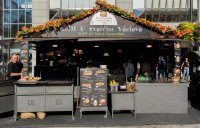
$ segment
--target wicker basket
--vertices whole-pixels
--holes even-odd
[[[46,113],[42,112],[37,112],[37,117],[42,120],[45,119],[46,115]]]
[[[36,118],[36,117],[35,113],[21,113],[21,116],[19,116],[23,119],[31,119]]]

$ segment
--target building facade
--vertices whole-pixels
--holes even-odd
[[[14,39],[16,32],[20,30],[23,25],[28,27],[43,24],[47,21],[51,19],[55,19],[61,17],[69,17],[76,14],[81,11],[90,9],[94,7],[96,0],[1,0],[0,5],[0,9],[3,13],[0,18],[2,20],[0,23],[0,34],[6,39]],[[118,6],[123,9],[130,11],[128,12],[133,12],[140,17],[142,17],[154,22],[159,22],[165,24],[169,24],[172,26],[177,26],[180,22],[187,21],[191,21],[190,14],[190,1],[192,1],[192,22],[200,22],[200,4],[199,0],[107,0],[108,3]]]
[[[32,0],[4,0],[3,3],[3,35],[4,39],[10,39],[15,38],[16,32],[20,30],[23,26],[27,26],[28,27],[32,26]]]
[[[153,22],[158,22],[172,26],[176,27],[178,24],[184,21],[200,22],[200,1],[198,0],[133,0],[133,10],[137,16],[139,16],[149,20]],[[192,15],[191,13],[192,11]]]
[[[199,0],[133,0],[133,10],[135,11],[139,11],[140,9],[140,13],[139,15],[151,21],[158,22],[175,22],[186,21],[190,21],[190,2],[192,3],[192,7],[193,11],[192,21],[198,21],[198,8]]]
[[[3,16],[2,18],[3,14],[3,4],[1,0],[0,3],[0,35],[1,39],[3,34],[1,33],[3,33],[2,31],[3,21],[2,23]]]

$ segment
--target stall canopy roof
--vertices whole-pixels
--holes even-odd
[[[164,26],[161,24],[151,22],[143,18],[138,17],[132,12],[130,13],[124,10],[123,10],[116,6],[108,4],[103,0],[97,0],[96,2],[97,6],[92,9],[82,12],[72,17],[64,19],[65,18],[60,18],[55,20],[51,20],[42,25],[37,26],[28,28],[22,26],[22,31],[19,31],[16,35],[16,41],[22,41],[29,40],[33,41],[37,40],[37,41],[46,39],[65,38],[73,38],[75,39],[92,37],[99,38],[99,37],[114,38],[129,38],[129,39],[137,37],[138,38],[149,39],[147,38],[168,39],[166,38],[175,39],[180,39],[190,31],[181,31],[177,29],[172,28],[168,26]],[[98,14],[101,17],[98,20]],[[102,20],[106,21],[103,24]],[[113,15],[114,13],[114,19]]]
[[[181,57],[183,58],[187,58],[196,59],[200,59],[200,51],[188,51]]]

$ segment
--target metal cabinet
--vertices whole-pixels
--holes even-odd
[[[0,81],[0,114],[3,113],[10,111],[12,111],[14,108],[14,89],[13,82],[9,81]]]
[[[73,108],[74,102],[74,89],[73,82],[63,82],[55,83],[57,82],[39,81],[24,81],[20,82],[18,81],[15,85],[15,112],[14,117],[16,121],[17,117],[17,113],[20,112],[38,112],[63,111],[72,111],[72,119],[74,119],[74,106]]]
[[[19,95],[17,96],[16,97],[17,105],[16,107],[18,112],[41,112],[45,111],[45,96],[43,95]]]
[[[135,103],[135,92],[119,91],[115,91],[117,92],[110,92],[111,96],[111,101],[112,99],[111,105],[112,117],[114,117],[113,114],[115,110],[130,110],[134,115],[136,118]]]
[[[61,95],[46,95],[46,111],[71,111],[73,108],[73,96],[70,94],[66,95],[68,94],[63,94]]]

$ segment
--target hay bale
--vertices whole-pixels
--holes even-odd
[[[28,113],[24,112],[26,113],[21,113],[21,116],[19,116],[23,119],[31,119],[36,118],[36,117],[35,113],[26,112]]]
[[[42,120],[45,119],[46,115],[46,113],[42,112],[37,112],[37,117]]]

